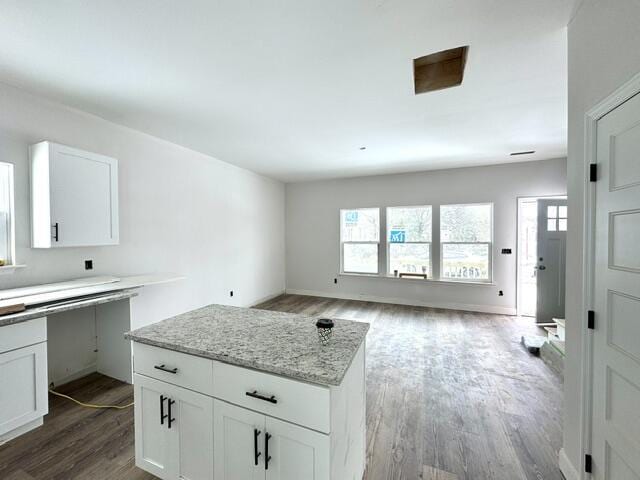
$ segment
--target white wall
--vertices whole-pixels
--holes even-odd
[[[111,274],[122,275],[152,272],[175,272],[186,276],[186,280],[175,284],[144,288],[134,303],[134,320],[137,326],[155,321],[211,303],[249,305],[284,290],[284,187],[281,183],[184,148],[33,96],[12,87],[0,84],[0,161],[15,164],[16,248],[17,262],[28,266],[14,274],[0,276],[0,289],[92,275]],[[29,247],[28,145],[46,139],[114,157],[119,161],[120,246],[36,250]],[[84,271],[84,259],[94,259],[94,271]]]
[[[516,225],[518,196],[558,195],[566,193],[566,159],[483,167],[442,170],[411,174],[377,176],[314,182],[286,184],[286,237],[287,291],[292,292],[352,298],[374,299],[420,305],[427,305],[503,313],[514,313],[516,305]],[[494,286],[458,285],[418,282],[408,280],[339,276],[339,208],[398,206],[477,202],[494,202]],[[501,248],[513,248],[513,255],[500,255]],[[499,289],[504,291],[504,297],[497,296]],[[333,283],[337,276],[338,284]]]
[[[569,103],[568,160],[569,221],[567,266],[568,274],[566,308],[567,326],[567,354],[565,362],[565,375],[564,452],[577,471],[580,470],[582,454],[580,450],[579,435],[580,418],[577,406],[581,401],[580,389],[581,327],[582,282],[584,277],[582,266],[582,254],[584,246],[583,225],[585,163],[584,152],[584,129],[585,113],[640,71],[640,0],[585,0],[569,25],[568,33],[569,51]]]

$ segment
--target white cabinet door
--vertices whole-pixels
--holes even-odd
[[[119,243],[118,212],[118,164],[116,159],[49,142],[42,142],[31,147],[32,247],[39,248],[103,245],[110,245]]]
[[[173,417],[171,429],[176,429],[177,435],[171,438],[176,442],[172,447],[173,451],[177,453],[176,478],[183,480],[213,480],[213,472],[214,433],[213,424],[213,417],[214,407],[212,398],[180,387],[173,387],[169,392],[169,401],[175,402],[171,407],[171,413]]]
[[[287,423],[270,417],[266,417],[266,432],[270,437],[265,447],[271,459],[266,470],[266,480],[330,480],[330,443],[329,436],[304,428]]]
[[[43,416],[48,412],[47,383],[47,360],[46,343],[37,344],[0,354],[0,406],[0,436]]]
[[[165,480],[213,480],[213,398],[140,375],[135,375],[135,431],[136,465],[145,470]]]
[[[113,230],[114,221],[113,216],[116,212],[117,204],[117,161],[111,158],[85,152],[67,147],[55,145],[50,167],[51,221],[58,239],[53,246],[71,246],[100,245],[118,243]]]
[[[265,480],[264,459],[264,444],[265,416],[240,407],[234,406],[222,401],[214,400],[214,456],[215,480]]]
[[[135,445],[136,465],[148,472],[162,479],[167,480],[174,478],[175,466],[175,453],[172,449],[172,441],[171,436],[177,429],[169,430],[168,425],[168,409],[167,400],[168,396],[166,389],[169,385],[136,374],[134,381],[135,435]]]

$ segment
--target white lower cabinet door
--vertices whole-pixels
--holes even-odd
[[[330,443],[329,436],[266,416],[266,433],[269,437],[265,445],[265,455],[271,456],[266,471],[266,480],[330,480]]]
[[[135,375],[135,433],[136,465],[164,480],[213,480],[213,398],[140,375]]]
[[[214,400],[214,456],[215,480],[265,480],[264,448],[265,416],[243,408],[231,405],[222,401]]]
[[[168,429],[168,420],[166,416],[168,412],[167,397],[168,399],[167,384],[135,374],[134,383],[135,437],[135,447],[136,465],[148,472],[164,480],[170,480],[175,478],[175,453],[171,450],[174,443],[170,436],[177,431]]]
[[[47,385],[47,352],[46,343],[37,344],[0,354],[0,406],[0,436],[38,419],[46,414],[48,410]]]
[[[214,401],[211,397],[178,387],[173,387],[169,394],[170,401],[175,401],[171,408],[174,420],[172,428],[176,427],[177,434],[174,438],[177,442],[172,448],[177,452],[177,474],[175,478],[182,480],[214,480],[213,469],[214,438],[213,421]]]

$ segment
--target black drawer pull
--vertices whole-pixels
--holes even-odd
[[[258,439],[261,432],[260,430],[254,428],[254,465],[257,466],[261,452],[258,452]]]
[[[172,418],[172,405],[175,404],[175,401],[170,399],[168,399],[168,428],[171,429],[172,422],[175,422],[175,418]]]
[[[269,433],[265,432],[265,470],[268,470],[269,462],[271,460],[271,456],[269,454],[269,440],[273,437]]]
[[[168,373],[175,374],[178,372],[178,368],[176,367],[172,369],[166,367],[165,364],[161,364],[163,365],[155,365],[154,368]]]
[[[52,235],[52,237],[57,243],[59,240],[59,223],[57,222],[53,225],[54,231],[55,229],[55,234]]]
[[[274,395],[268,397],[258,394],[256,390],[252,391],[254,392],[246,392],[246,396],[247,396],[261,400],[266,401],[273,404],[277,404],[278,402]]]
[[[161,394],[160,399],[160,424],[162,425],[164,424],[164,420],[169,417],[164,412],[164,403],[166,399],[168,398]]]

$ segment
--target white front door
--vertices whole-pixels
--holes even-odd
[[[537,257],[537,295],[536,318],[537,323],[551,323],[553,318],[564,318],[565,310],[566,245],[567,221],[567,201],[562,199],[547,199],[538,201]]]
[[[595,326],[593,341],[593,435],[592,441],[593,478],[604,480],[640,480],[640,94],[636,96],[597,121],[597,160],[595,262],[594,291]]]
[[[266,434],[269,435],[268,443],[265,439],[265,455],[270,458],[266,472],[266,480],[330,480],[330,445],[329,436],[279,420],[267,416],[266,421]]]

